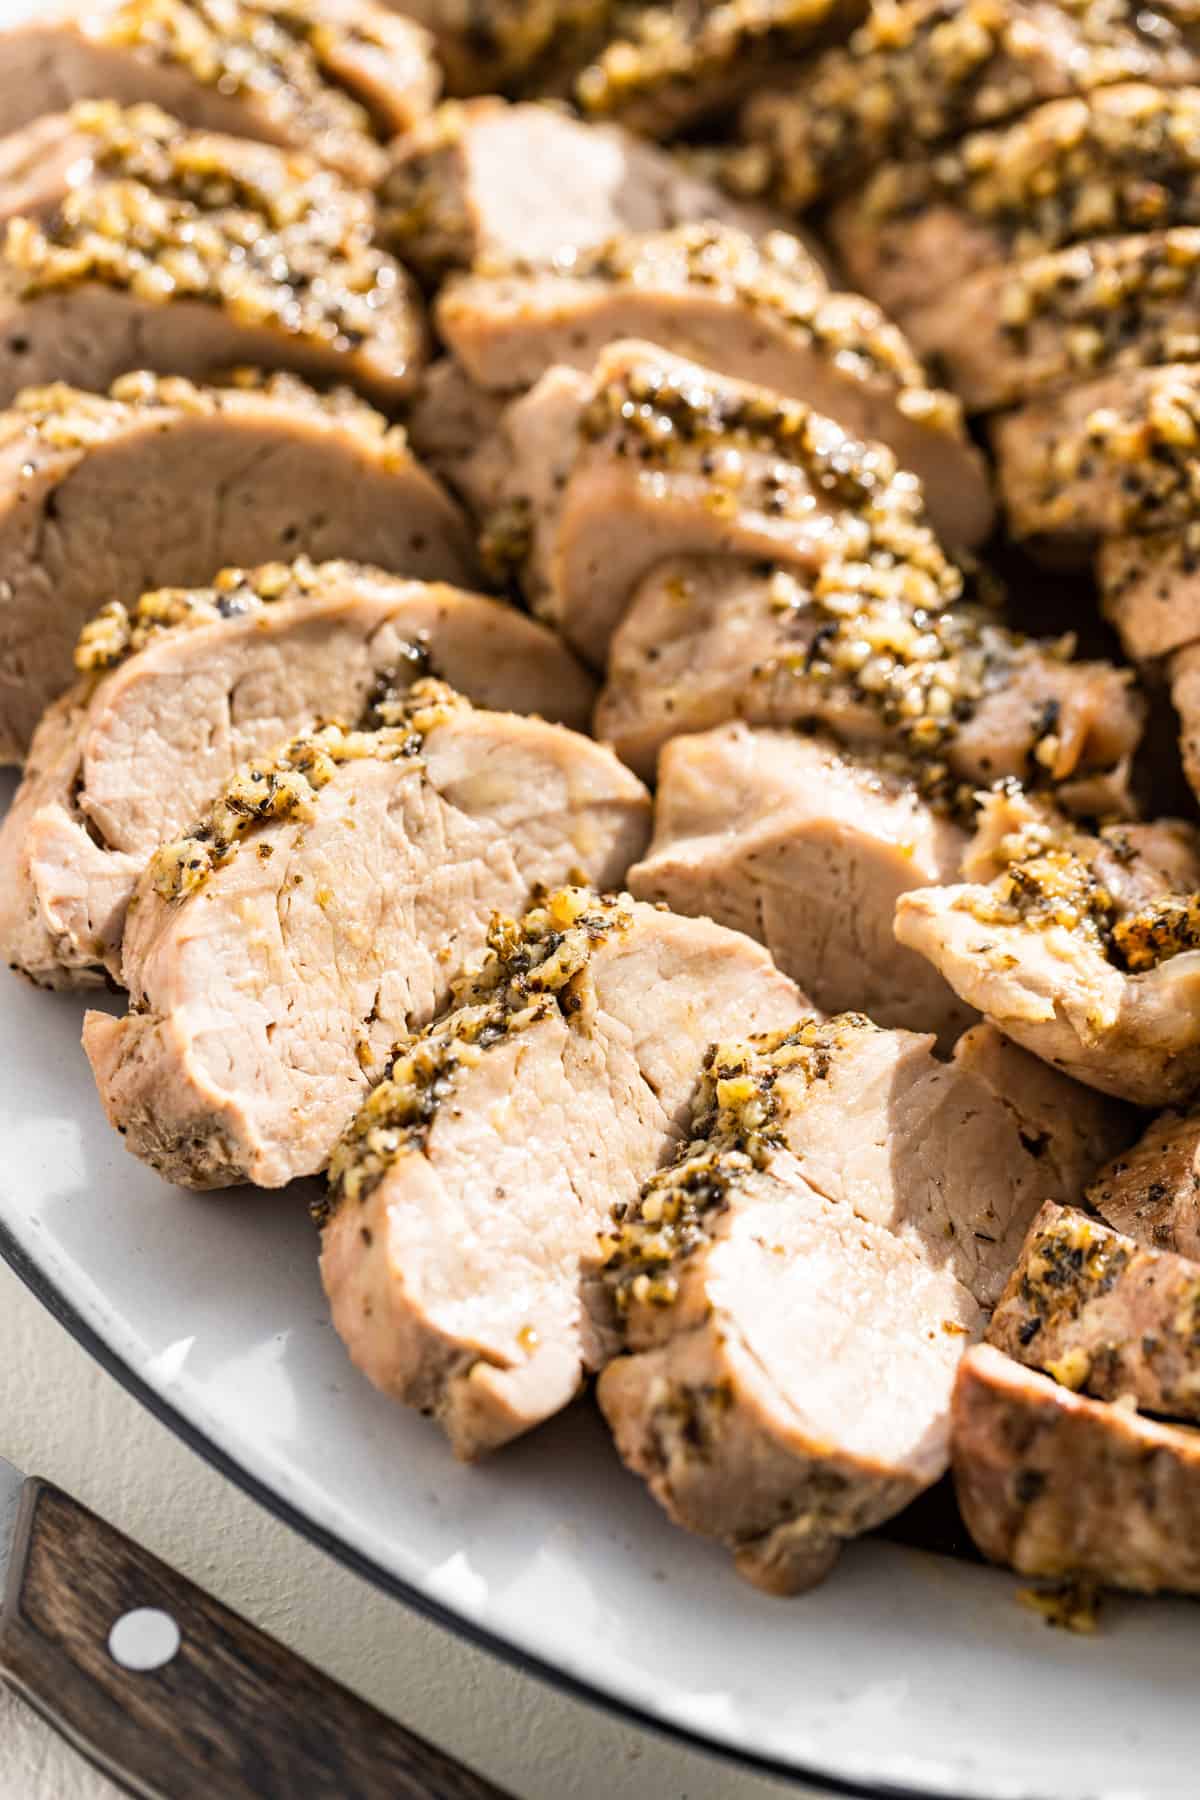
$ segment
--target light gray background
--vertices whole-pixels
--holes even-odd
[[[385,1597],[285,1528],[185,1447],[90,1360],[10,1272],[0,1264],[0,1451],[29,1472],[48,1477],[379,1707],[447,1747],[524,1800],[783,1800],[810,1800],[805,1790],[749,1776],[595,1712],[479,1653]],[[0,1800],[110,1800],[117,1791],[56,1739],[41,1722],[0,1688]]]

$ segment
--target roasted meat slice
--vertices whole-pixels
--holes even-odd
[[[939,546],[926,517],[919,484],[881,444],[865,444],[803,403],[725,376],[644,343],[615,343],[589,374],[556,366],[507,411],[503,423],[506,471],[501,499],[485,545],[495,566],[513,568],[535,610],[555,625],[591,664],[603,668],[612,636],[642,579],[666,557],[696,553],[760,557],[783,561],[809,578],[849,579],[846,562],[877,561],[933,604],[958,592],[962,578]]]
[[[1167,821],[1084,831],[1014,789],[994,791],[982,804],[979,831],[964,863],[965,883],[904,893],[896,905],[898,942],[927,955],[964,1000],[1037,1055],[1100,1090],[1145,1106],[1163,1106],[1187,1097],[1200,1081],[1200,838],[1191,826]]]
[[[1095,562],[1103,612],[1118,632],[1127,656],[1139,662],[1160,658],[1200,640],[1200,524],[1193,522],[1172,531],[1111,538],[1100,545]],[[1139,485],[1148,477],[1149,469],[1136,470]],[[1175,457],[1165,452],[1163,459],[1168,468],[1175,465]],[[1192,464],[1183,458],[1188,481]]]
[[[1065,1386],[1110,1401],[1128,1396],[1148,1411],[1192,1420],[1200,1418],[1200,1354],[1196,1334],[1200,1296],[1200,1264],[1172,1253],[1147,1248],[1080,1211],[1048,1202],[1033,1223],[1018,1265],[988,1327],[987,1341],[1028,1367],[1042,1370]]]
[[[1061,1079],[1049,1090],[1026,1058],[985,1027],[967,1034],[953,1063],[936,1062],[928,1038],[880,1030],[860,1015],[841,1015],[739,1043],[718,1042],[710,1057],[691,1142],[645,1185],[635,1206],[619,1209],[603,1281],[612,1330],[626,1352],[602,1373],[598,1395],[623,1455],[677,1522],[728,1543],[743,1574],[779,1592],[806,1586],[826,1571],[843,1541],[883,1521],[946,1470],[953,1373],[1014,1257],[1041,1184],[1075,1180],[1107,1136],[1097,1105]]]
[[[61,385],[23,392],[0,425],[0,762],[21,759],[42,709],[74,678],[74,645],[84,621],[108,600],[130,603],[150,587],[208,583],[220,567],[289,559],[303,552],[317,559],[351,555],[422,578],[470,583],[475,567],[471,532],[463,515],[409,452],[402,432],[345,391],[322,397],[289,375],[214,389],[140,373],[119,379],[108,396],[87,393]]]
[[[429,35],[376,0],[222,0],[83,0],[82,6],[28,6],[0,30],[0,133],[13,132],[76,101],[102,96],[126,106],[146,101],[161,107],[193,129],[226,133],[308,152],[352,179],[373,183],[385,167],[380,140],[408,130],[431,110],[440,85]]]
[[[1127,80],[1167,87],[1200,80],[1200,23],[1192,0],[1065,0],[898,0],[873,10],[845,45],[830,50],[752,96],[741,113],[740,134],[748,149],[739,162],[743,181],[755,192],[769,191],[794,211],[858,184],[866,173],[885,160],[915,160],[928,147],[1027,112],[1041,103]]]
[[[1200,1439],[1194,1429],[1146,1419],[1133,1409],[1083,1397],[985,1345],[970,1350],[959,1366],[952,1411],[953,1465],[958,1502],[971,1535],[985,1555],[1028,1576],[1081,1579],[1151,1594],[1165,1589],[1200,1593]]]
[[[851,281],[901,320],[984,269],[1017,262],[1088,239],[1200,224],[1200,87],[1163,88],[1132,82],[1045,104],[1012,124],[974,133],[930,156],[879,170],[860,191],[836,205],[830,217],[829,232]]]
[[[969,803],[972,791],[1007,775],[1052,783],[1064,803],[1094,814],[1127,807],[1128,766],[1141,734],[1142,706],[1128,673],[1101,662],[1073,662],[1065,645],[1022,641],[997,623],[994,611],[974,604],[945,603],[936,583],[880,553],[876,562],[858,560],[848,547],[839,563],[830,537],[827,568],[814,577],[715,557],[679,559],[661,564],[642,582],[612,642],[607,681],[596,710],[596,730],[641,774],[652,776],[658,751],[670,738],[739,717],[761,725],[821,724],[843,742],[868,752],[903,751],[927,795]]]
[[[1195,323],[1200,297],[1200,230],[1181,226],[1168,231],[1093,241],[984,271],[945,290],[940,297],[906,315],[903,326],[918,355],[930,359],[969,412],[993,411],[1104,373],[1200,360],[1200,334]]]
[[[130,1150],[171,1180],[202,1189],[252,1181],[272,1187],[321,1170],[398,1038],[424,1024],[447,999],[453,974],[482,949],[493,912],[523,909],[535,887],[557,885],[575,873],[614,886],[646,843],[649,807],[646,793],[610,754],[578,734],[537,719],[478,711],[439,683],[418,683],[378,732],[347,732],[333,725],[302,735],[263,759],[243,765],[192,833],[156,851],[131,901],[122,962],[131,1008],[126,1018],[88,1014],[83,1038],[108,1115]]]
[[[664,139],[730,108],[786,56],[800,57],[846,36],[867,14],[870,0],[728,0],[715,6],[702,0],[653,0],[624,7],[619,29],[578,79],[574,94],[586,113],[613,118],[650,137]]]
[[[21,387],[58,380],[99,388],[132,367],[199,378],[238,364],[287,369],[322,380],[343,379],[388,405],[407,397],[427,351],[422,309],[406,271],[374,245],[375,208],[371,197],[301,153],[214,134],[191,133],[151,105],[122,109],[106,101],[82,102],[58,118],[59,167],[68,153],[58,204],[46,209],[51,186],[39,168],[40,204],[10,219],[0,249],[0,405],[8,405]]]
[[[439,358],[424,372],[416,395],[405,419],[410,442],[427,465],[482,520],[496,504],[504,479],[504,450],[500,425],[510,397],[487,392],[470,380],[458,363],[448,356]]]
[[[457,96],[487,95],[530,87],[533,92],[557,59],[585,54],[593,43],[601,41],[613,0],[485,0],[388,0],[394,11],[410,17],[433,35],[438,57],[445,70],[448,91]]]
[[[1200,364],[1162,367],[1102,376],[997,419],[992,432],[1002,499],[1012,535],[1032,540],[1059,560],[1083,561],[1097,541],[1185,526],[1195,516],[1200,495],[1200,370]],[[1113,558],[1121,567],[1128,558],[1118,550]]]
[[[770,211],[735,199],[673,155],[612,126],[588,125],[554,107],[531,103],[512,105],[492,96],[464,103],[447,102],[397,144],[379,194],[381,241],[428,279],[438,279],[451,269],[485,266],[493,259],[545,262],[603,242],[620,233],[650,231],[698,220],[720,219],[756,233],[780,222]]]
[[[118,978],[126,907],[142,869],[157,846],[185,831],[242,762],[268,753],[284,737],[323,719],[379,723],[415,678],[433,672],[483,707],[544,716],[582,729],[588,718],[592,683],[554,634],[502,602],[349,564],[301,563],[222,573],[211,589],[153,591],[129,609],[113,602],[85,629],[76,656],[86,674],[43,719],[34,737],[25,778],[0,829],[0,958],[44,985],[76,987]]]
[[[1167,1111],[1152,1122],[1134,1147],[1121,1153],[1103,1168],[1087,1191],[1087,1200],[1110,1226],[1139,1243],[1200,1261],[1200,1113]]]
[[[495,270],[454,278],[442,291],[435,311],[439,333],[473,381],[490,392],[529,387],[554,363],[589,370],[608,345],[621,338],[644,339],[719,372],[804,401],[854,435],[889,445],[901,466],[920,476],[933,523],[947,542],[973,548],[986,539],[994,522],[989,483],[983,460],[966,437],[958,402],[931,385],[905,341],[874,304],[855,295],[830,293],[804,248],[794,238],[774,232],[759,242],[731,227],[708,223],[614,239],[596,251],[582,253],[568,266]]]
[[[706,1048],[723,1032],[776,1028],[803,1011],[804,999],[759,946],[708,921],[685,919],[621,896],[603,898],[575,889],[557,893],[520,923],[496,921],[488,960],[456,989],[455,1008],[397,1049],[388,1077],[373,1093],[332,1158],[330,1215],[324,1227],[322,1273],[336,1326],[357,1366],[387,1393],[436,1417],[461,1457],[496,1448],[564,1407],[606,1355],[606,1335],[587,1310],[585,1289],[601,1260],[600,1241],[615,1202],[633,1203],[644,1180],[670,1156],[685,1134]]]
[[[1194,794],[1200,795],[1200,644],[1193,643],[1171,656],[1168,664],[1171,698],[1179,723],[1179,748],[1185,776]]]
[[[957,880],[968,834],[925,801],[902,771],[848,755],[822,739],[733,723],[699,735],[674,738],[664,749],[659,765],[654,837],[644,860],[631,868],[627,885],[640,899],[665,902],[676,912],[710,917],[767,945],[779,966],[826,1012],[863,1009],[879,1024],[935,1033],[947,1049],[975,1017],[922,958],[894,943],[893,917],[896,898],[909,888]]]

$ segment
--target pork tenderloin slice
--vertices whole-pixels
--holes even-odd
[[[1095,566],[1102,610],[1120,637],[1126,653],[1133,661],[1148,662],[1200,641],[1200,528],[1193,522],[1176,530],[1110,538],[1098,547]]]
[[[952,1423],[953,1465],[958,1503],[970,1533],[984,1555],[1027,1576],[1083,1579],[1149,1594],[1166,1589],[1200,1593],[1200,1439],[1192,1428],[1161,1423],[1125,1408],[1079,1395],[984,1344],[971,1349],[961,1362],[954,1392]]]
[[[1194,793],[1200,796],[1200,644],[1194,642],[1170,656],[1167,666],[1172,704],[1179,721],[1179,748],[1185,776]]]
[[[986,268],[1018,262],[1080,241],[1131,232],[1200,224],[1200,87],[1161,88],[1147,83],[1126,83],[1047,103],[1009,124],[972,133],[959,143],[906,163],[886,167],[832,209],[828,231],[851,281],[901,320]]]
[[[1189,362],[1200,359],[1200,337],[1195,322],[1200,296],[1200,229],[1182,228],[1118,238],[1101,237],[1010,266],[982,271],[904,316],[904,331],[918,354],[927,360],[970,412],[991,412],[1109,372]]]
[[[683,919],[623,896],[605,898],[574,889],[555,894],[520,923],[498,919],[482,969],[458,985],[454,1009],[398,1049],[389,1077],[366,1103],[331,1162],[331,1212],[323,1231],[322,1274],[337,1328],[357,1366],[382,1390],[437,1417],[460,1456],[475,1457],[526,1431],[566,1404],[609,1352],[604,1320],[590,1318],[584,1292],[603,1258],[602,1239],[614,1201],[633,1202],[644,1179],[667,1160],[685,1134],[706,1048],[723,1030],[775,1028],[803,1011],[807,1002],[758,945],[709,921]]]
[[[0,832],[0,958],[45,986],[79,986],[119,979],[125,911],[137,878],[157,846],[184,831],[243,761],[261,756],[318,718],[385,723],[396,692],[372,708],[372,698],[433,672],[484,708],[541,715],[583,730],[589,717],[593,684],[557,638],[509,605],[439,584],[413,582],[354,564],[301,563],[224,573],[210,590],[163,590],[144,596],[137,608],[107,607],[85,632],[77,658],[92,669],[50,712],[36,731],[25,777]]]
[[[1133,1147],[1118,1154],[1099,1173],[1087,1190],[1087,1199],[1107,1224],[1140,1244],[1200,1262],[1200,1116],[1192,1112],[1167,1111],[1153,1121]]]
[[[956,880],[968,837],[962,828],[936,812],[896,770],[850,756],[823,740],[735,723],[698,735],[675,738],[665,748],[659,765],[654,837],[645,858],[628,872],[629,890],[643,900],[664,902],[677,912],[710,917],[765,944],[777,963],[826,1012],[862,1009],[880,1024],[933,1032],[948,1050],[974,1016],[922,958],[895,945],[893,910],[898,894],[923,884]]]
[[[477,567],[467,519],[410,453],[402,433],[348,392],[319,395],[294,378],[245,379],[230,387],[206,387],[142,372],[120,379],[106,396],[58,385],[22,393],[0,423],[0,762],[22,758],[42,709],[73,680],[75,641],[84,622],[106,601],[132,602],[151,587],[207,584],[219,568],[290,559],[302,552],[316,559],[353,555],[416,577],[471,584]]]
[[[449,94],[470,97],[524,89],[537,90],[556,56],[569,57],[577,46],[587,46],[606,29],[610,0],[489,0],[482,12],[477,0],[397,0],[392,9],[417,22],[432,35]]]
[[[147,102],[162,107],[190,127],[308,151],[329,167],[368,185],[379,178],[386,163],[379,140],[409,129],[432,109],[440,83],[428,33],[374,0],[323,0],[318,9],[308,0],[155,0],[84,0],[82,7],[18,5],[0,28],[0,133],[15,132],[80,100],[102,95],[124,106]]]
[[[702,224],[616,239],[565,268],[508,270],[461,276],[446,284],[435,307],[438,332],[474,381],[489,391],[531,386],[552,364],[589,370],[608,345],[621,338],[645,339],[727,375],[804,401],[854,435],[887,444],[902,466],[920,476],[933,524],[947,541],[972,548],[987,539],[994,521],[987,468],[966,437],[958,403],[934,388],[901,335],[872,303],[856,295],[830,293],[801,245],[779,233],[758,242],[730,227]]]
[[[758,234],[781,221],[767,209],[738,200],[671,153],[643,142],[615,125],[587,124],[554,107],[529,103],[513,105],[491,96],[463,103],[447,102],[396,144],[389,170],[380,187],[380,241],[428,280],[439,280],[448,270],[525,259],[542,264],[625,233],[657,230],[713,218]]]
[[[371,198],[303,154],[215,134],[191,133],[150,105],[121,110],[111,102],[81,102],[64,117],[63,131],[80,135],[92,149],[52,213],[10,216],[0,252],[0,405],[8,405],[21,387],[61,380],[94,389],[133,367],[198,378],[238,364],[287,369],[320,379],[348,381],[383,403],[395,404],[408,395],[428,350],[425,319],[410,276],[374,243],[375,210]]]
[[[944,606],[912,569],[834,558],[832,541],[828,567],[816,580],[718,557],[677,559],[661,564],[642,581],[612,643],[607,681],[597,706],[595,728],[635,770],[651,778],[659,751],[671,738],[737,718],[764,726],[820,724],[845,744],[869,754],[903,753],[928,796],[971,805],[975,787],[1037,771],[1065,803],[1091,813],[1128,810],[1128,764],[1142,732],[1142,704],[1128,673],[1101,662],[1071,662],[1059,644],[1018,641],[994,622],[995,614],[971,604]],[[893,648],[864,678],[860,644],[879,637]],[[930,697],[937,688],[954,698],[950,710]],[[921,629],[906,638],[903,623],[916,617]]]
[[[1000,489],[1011,533],[1051,552],[1056,560],[1084,561],[1098,541],[1186,526],[1197,508],[1196,446],[1200,444],[1200,368],[1184,365],[1103,376],[999,418],[991,428]],[[1127,559],[1117,551],[1118,567]]]
[[[628,8],[599,55],[581,73],[575,87],[576,100],[588,115],[615,119],[647,137],[665,139],[724,112],[737,103],[785,57],[801,57],[845,38],[869,11],[867,0],[733,0],[732,4],[697,7],[688,0],[657,0]]]
[[[1118,82],[1139,81],[1166,88],[1200,79],[1200,34],[1191,1],[1144,6],[1134,0],[951,0],[898,0],[898,4],[872,12],[844,46],[833,48],[750,96],[740,115],[739,137],[748,148],[740,163],[750,191],[771,193],[787,208],[801,212],[828,195],[854,187],[868,171],[887,160],[914,159],[939,142],[1028,112],[1039,104]]]
[[[783,562],[815,580],[830,565],[874,560],[910,579],[935,604],[961,591],[961,573],[942,551],[927,521],[919,482],[882,445],[863,443],[805,404],[719,374],[647,344],[623,341],[605,352],[590,375],[556,366],[507,411],[503,424],[508,467],[496,524],[485,545],[495,566],[513,565],[535,610],[552,622],[593,666],[604,667],[611,638],[644,575],[669,556],[737,554]]]
[[[895,930],[899,942],[926,955],[962,998],[1035,1054],[1091,1086],[1143,1106],[1165,1106],[1186,1097],[1200,1081],[1200,963],[1196,889],[1200,887],[1200,844],[1192,827],[1178,823],[1106,828],[1097,835],[1069,824],[1015,790],[996,790],[984,800],[961,884],[913,891],[898,899]]]
[[[987,1341],[1026,1366],[1044,1371],[1065,1386],[1107,1401],[1130,1396],[1146,1410],[1186,1419],[1200,1419],[1200,1360],[1196,1347],[1195,1316],[1200,1296],[1200,1262],[1146,1247],[1080,1211],[1047,1203],[1034,1221],[1018,1265],[988,1327]]]
[[[406,415],[406,427],[412,445],[429,469],[481,520],[497,505],[504,483],[505,455],[500,423],[512,396],[488,392],[478,386],[452,357],[443,356],[424,371],[414,399]]]
[[[437,683],[415,686],[402,722],[376,733],[344,733],[334,726],[294,741],[269,760],[243,766],[198,832],[156,852],[131,901],[122,962],[132,1010],[123,1020],[89,1013],[83,1037],[108,1115],[132,1152],[171,1179],[198,1189],[249,1181],[273,1187],[321,1170],[399,1036],[419,1027],[447,1000],[454,972],[482,950],[492,912],[522,909],[533,890],[580,874],[612,886],[646,844],[648,796],[609,753],[567,729],[535,719],[479,711]]]

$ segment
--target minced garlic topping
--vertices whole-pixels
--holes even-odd
[[[635,1305],[669,1306],[677,1299],[683,1262],[711,1236],[713,1222],[726,1210],[730,1191],[752,1171],[766,1167],[773,1149],[783,1143],[782,1120],[789,1098],[779,1084],[785,1077],[793,1095],[797,1081],[804,1086],[826,1079],[839,1053],[854,1037],[880,1029],[861,1014],[845,1013],[825,1021],[810,1015],[793,1026],[740,1041],[719,1043],[710,1049],[694,1107],[692,1137],[669,1166],[650,1177],[634,1206],[615,1208],[613,1228],[601,1245],[607,1255],[603,1274],[619,1317]]]
[[[91,282],[122,289],[149,303],[188,299],[220,306],[244,326],[265,326],[340,353],[395,332],[398,306],[404,335],[411,329],[402,271],[372,244],[374,216],[370,199],[303,155],[221,137],[187,132],[153,106],[120,109],[113,102],[84,102],[71,111],[75,127],[94,141],[92,177],[70,187],[52,218],[13,217],[4,236],[2,261],[23,301]]]
[[[333,780],[340,765],[367,759],[393,761],[420,758],[425,735],[471,704],[439,681],[422,681],[411,688],[401,720],[379,731],[352,731],[339,724],[329,724],[298,735],[269,757],[250,761],[237,770],[204,819],[188,835],[157,850],[149,865],[153,889],[163,900],[178,901],[196,892],[215,870],[228,863],[252,828],[273,818],[311,817],[317,794]]]
[[[1027,471],[1039,490],[1040,504],[1047,509],[1061,493],[1064,507],[1070,504],[1069,488],[1076,482],[1107,479],[1119,497],[1122,531],[1148,532],[1175,525],[1194,524],[1200,504],[1200,370],[1183,366],[1153,371],[1145,384],[1131,384],[1126,402],[1095,408],[1078,426],[1072,421],[1056,429],[1054,423],[1033,449]]]
[[[555,891],[518,921],[495,915],[488,933],[488,954],[481,966],[454,983],[451,1011],[396,1047],[385,1079],[370,1095],[334,1152],[329,1168],[330,1206],[364,1200],[402,1154],[422,1148],[439,1106],[452,1089],[455,1072],[478,1062],[485,1052],[558,1010],[569,1021],[584,1028],[588,1018],[587,967],[596,949],[613,935],[625,932],[633,921],[628,896],[599,896],[587,889],[571,888]]]

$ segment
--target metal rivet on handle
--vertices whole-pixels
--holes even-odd
[[[181,1633],[175,1621],[169,1614],[154,1608],[140,1608],[126,1613],[113,1624],[108,1641],[109,1655],[122,1667],[133,1672],[149,1672],[162,1668],[173,1660],[181,1646]]]

